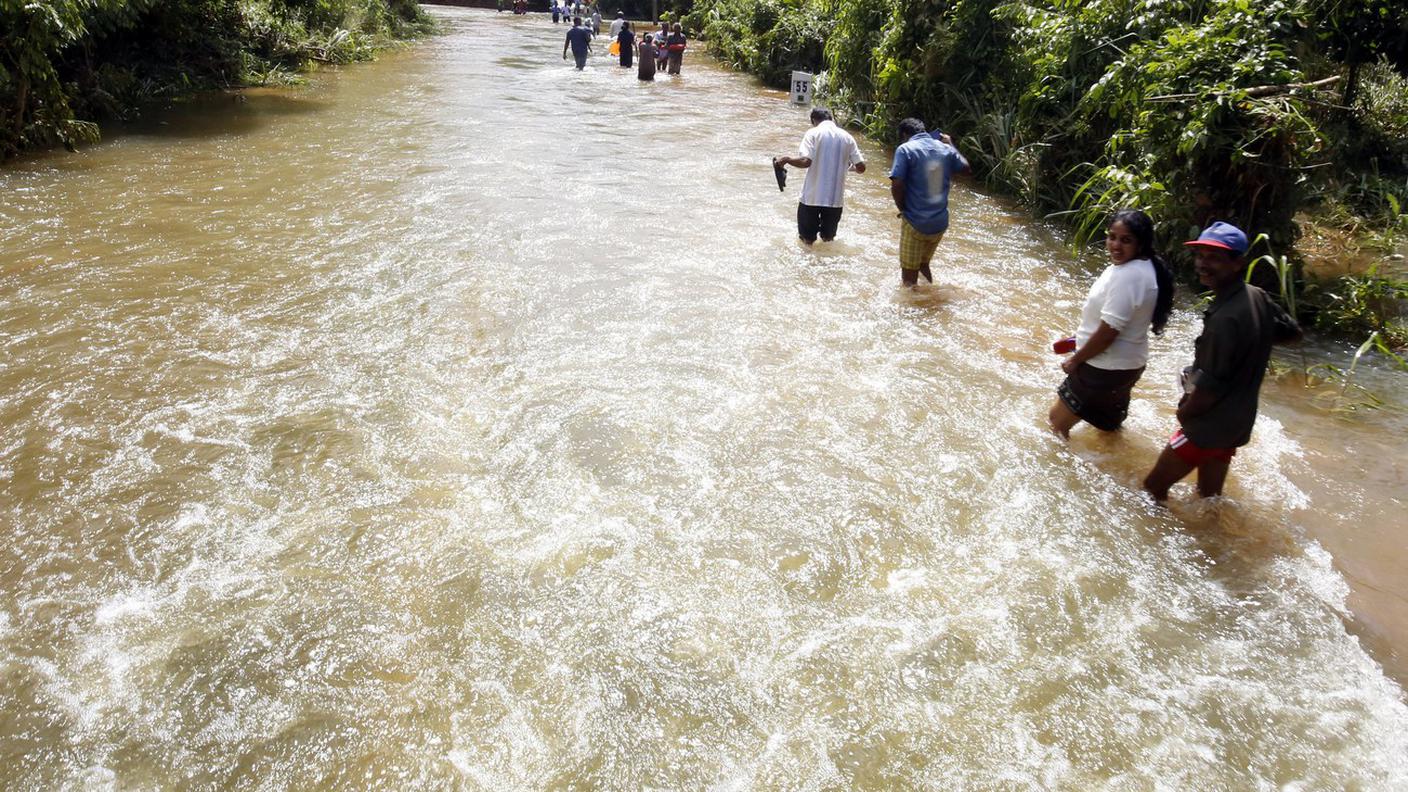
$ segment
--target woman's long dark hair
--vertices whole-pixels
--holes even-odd
[[[1124,225],[1137,240],[1139,247],[1138,256],[1151,260],[1155,272],[1157,288],[1157,294],[1151,327],[1153,334],[1162,334],[1172,310],[1174,293],[1174,280],[1166,262],[1156,249],[1154,223],[1147,214],[1138,210],[1123,210],[1114,214],[1107,228],[1117,223]]]

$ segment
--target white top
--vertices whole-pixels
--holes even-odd
[[[849,167],[865,161],[853,136],[835,125],[833,121],[827,120],[816,125],[806,132],[799,147],[799,157],[811,159],[812,163],[807,169],[800,200],[804,204],[823,207],[842,207],[845,175]]]
[[[622,18],[618,18],[613,20],[610,27],[611,38],[614,39],[618,36],[626,21]]]
[[[1122,264],[1111,264],[1101,274],[1092,287],[1085,303],[1076,337],[1078,347],[1084,346],[1102,322],[1119,331],[1118,337],[1105,351],[1087,361],[1093,367],[1108,370],[1132,370],[1145,366],[1148,359],[1148,337],[1158,291],[1154,267],[1149,259],[1134,259]]]

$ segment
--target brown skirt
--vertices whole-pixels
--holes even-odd
[[[1129,370],[1105,370],[1083,363],[1057,389],[1058,398],[1076,415],[1091,425],[1103,431],[1113,431],[1119,429],[1126,417],[1132,389],[1142,375],[1144,368]]]

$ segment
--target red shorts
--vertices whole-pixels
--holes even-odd
[[[1178,457],[1190,465],[1197,467],[1206,462],[1220,460],[1229,460],[1236,454],[1236,448],[1202,448],[1196,445],[1184,435],[1183,431],[1179,429],[1171,437],[1168,444]]]

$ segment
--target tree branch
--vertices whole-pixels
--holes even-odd
[[[1326,87],[1343,79],[1342,75],[1335,75],[1317,81],[1300,83],[1279,84],[1256,86],[1245,89],[1246,95],[1250,98],[1257,98],[1287,93],[1301,89]],[[1202,94],[1190,93],[1161,95],[1147,98],[1146,102],[1173,102],[1199,98]]]

